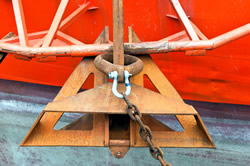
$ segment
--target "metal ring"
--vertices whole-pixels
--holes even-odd
[[[152,133],[149,127],[145,125],[144,124],[144,129],[141,127],[140,126],[139,133],[141,137],[144,141],[147,141],[147,137],[151,138],[149,139],[152,140]]]
[[[156,145],[155,150],[156,151],[154,151],[150,149],[150,152],[154,159],[155,158],[156,160],[160,160],[158,158],[158,156],[162,156],[160,157],[163,158],[164,154],[162,150],[158,147]]]
[[[124,70],[126,70],[131,74],[134,76],[135,75],[141,72],[143,68],[143,62],[138,58],[137,57],[126,54],[124,54],[124,66],[120,65],[113,64],[113,54],[109,53],[105,54],[102,54],[97,56],[94,61],[95,67],[99,70],[103,72],[108,75],[110,72],[117,71],[118,73],[118,80],[119,82],[123,82],[124,80]]]
[[[129,105],[128,104],[126,110],[128,114],[132,120],[136,120],[135,115],[138,115],[140,118],[142,116],[136,105],[132,104],[131,107],[132,105],[131,109]]]

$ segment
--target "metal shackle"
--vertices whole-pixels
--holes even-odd
[[[116,71],[111,72],[109,74],[109,78],[112,79],[113,79],[112,91],[115,96],[122,99],[123,97],[123,95],[117,91],[118,79],[118,72]],[[126,70],[124,72],[124,81],[126,88],[125,95],[128,96],[131,92],[131,86],[129,81],[129,77],[133,75],[131,74]]]

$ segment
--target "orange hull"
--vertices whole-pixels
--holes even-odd
[[[250,105],[250,35],[243,38],[211,51],[207,51],[206,56],[185,56],[184,53],[172,53],[157,55],[152,55],[153,59],[184,99],[203,101],[242,104]],[[250,0],[224,0],[211,2],[210,0],[182,0],[181,3],[187,15],[191,16],[191,19],[208,38],[211,38],[234,29],[250,22]],[[124,3],[124,13],[125,41],[127,41],[127,27],[132,26],[134,30],[142,41],[155,41],[180,31],[183,29],[180,22],[165,15],[174,15],[174,11],[168,0],[135,1],[131,0],[126,0]],[[0,78],[4,79],[51,85],[62,86],[75,67],[81,59],[68,57],[62,58],[58,58],[56,62],[40,63],[33,60],[29,62],[15,59],[14,56],[9,54],[0,66]],[[110,28],[110,37],[112,41],[112,1],[108,0],[90,0],[92,6],[98,7],[98,9],[89,11],[84,14],[79,18],[69,27],[64,32],[85,43],[93,43],[102,30],[107,24]],[[35,1],[27,0],[23,2],[24,12],[28,33],[46,30],[48,30],[58,7],[60,1],[40,0]],[[0,20],[3,23],[0,30],[0,37],[12,31],[17,34],[15,19],[11,1],[0,1]],[[64,18],[68,15],[86,0],[71,1],[68,6]],[[52,45],[63,45],[66,43],[55,41]],[[86,88],[91,88],[91,80],[83,87]],[[150,82],[146,80],[146,86],[154,89]]]

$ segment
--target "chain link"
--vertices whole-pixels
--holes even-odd
[[[150,149],[149,150],[151,154],[153,157],[154,158],[160,162],[162,166],[171,166],[171,165],[165,162],[164,157],[163,159],[164,154],[160,147],[154,145],[152,141],[152,133],[149,127],[149,126],[144,125],[144,124],[141,119],[142,115],[137,106],[130,102],[130,101],[124,93],[125,92],[122,92],[123,98],[127,105],[127,106],[126,110],[131,119],[137,122],[140,127],[139,132],[140,135],[143,140],[148,144]]]

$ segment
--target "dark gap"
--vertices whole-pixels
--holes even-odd
[[[109,116],[109,134],[110,140],[129,140],[130,136],[130,119],[128,115],[120,115],[114,114],[110,115]]]
[[[1,64],[7,55],[7,53],[1,52],[0,53],[0,64]]]

